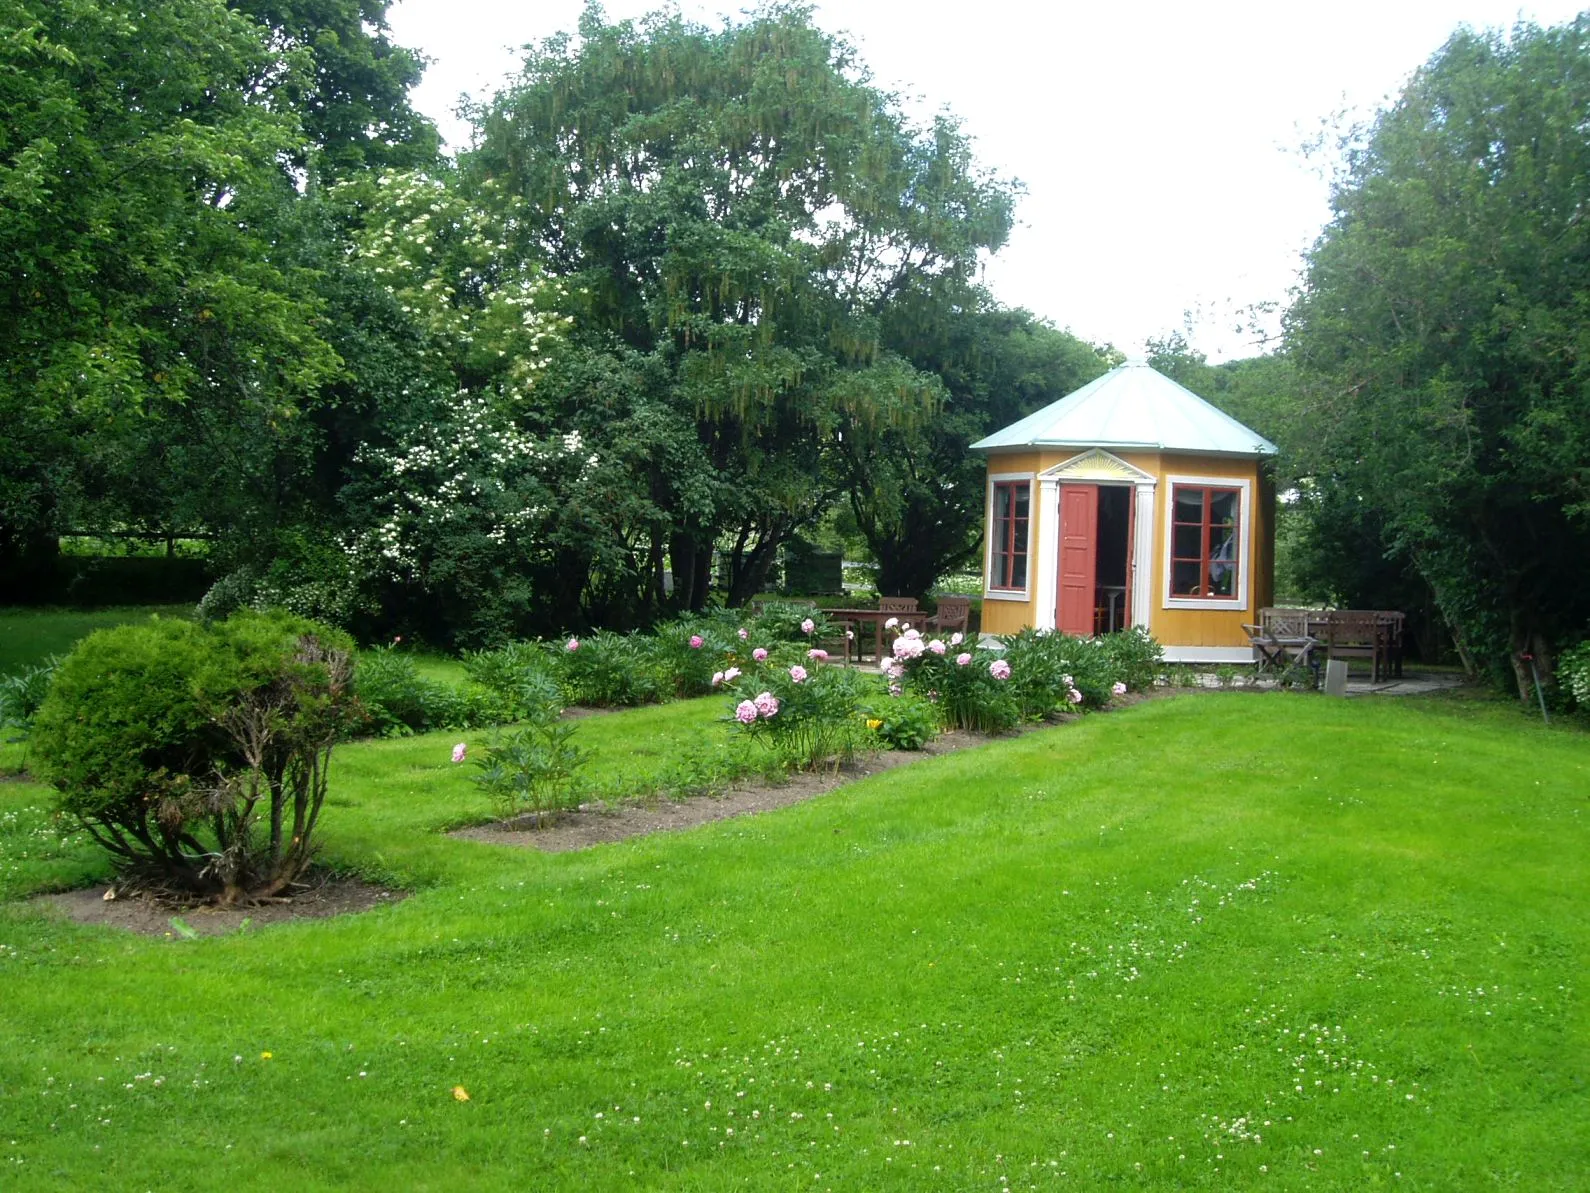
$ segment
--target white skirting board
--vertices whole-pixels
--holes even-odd
[[[1167,663],[1253,664],[1253,648],[1249,646],[1170,646],[1163,646],[1163,658]]]

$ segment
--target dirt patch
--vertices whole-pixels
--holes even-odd
[[[606,808],[587,805],[576,811],[564,813],[542,828],[533,827],[528,818],[469,827],[449,834],[456,838],[495,844],[533,848],[555,853],[582,849],[650,833],[682,830],[717,821],[771,811],[802,802],[877,773],[999,739],[957,731],[942,734],[920,751],[886,751],[863,756],[837,770],[792,774],[784,781],[746,780],[736,784],[727,793]],[[1007,736],[1015,736],[1033,727],[1024,727]]]
[[[150,894],[129,894],[106,900],[107,886],[37,896],[30,902],[79,923],[112,926],[150,936],[180,938],[188,935],[217,936],[295,920],[326,918],[357,913],[405,898],[405,893],[352,878],[320,877],[314,884],[286,899],[245,907],[222,908],[199,906],[180,906]]]

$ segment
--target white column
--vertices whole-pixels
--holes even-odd
[[[1136,502],[1133,551],[1133,578],[1131,624],[1149,629],[1154,596],[1153,590],[1154,499],[1155,481],[1136,482],[1134,487]]]
[[[1054,629],[1057,597],[1057,576],[1060,528],[1059,480],[1051,478],[1040,478],[1034,522],[1039,550],[1029,565],[1037,568],[1036,574],[1030,578],[1036,604],[1033,616],[1033,627],[1039,629]]]

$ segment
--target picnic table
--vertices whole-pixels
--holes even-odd
[[[1373,683],[1402,674],[1402,638],[1405,616],[1401,611],[1379,610],[1263,608],[1259,626],[1246,626],[1261,671],[1271,665],[1300,661],[1318,671],[1320,653],[1329,659],[1369,659]]]

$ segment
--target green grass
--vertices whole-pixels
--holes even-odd
[[[977,1188],[1571,1189],[1584,1187],[1590,1037],[1580,983],[1590,951],[1590,738],[1480,703],[1220,693],[1166,699],[896,770],[778,813],[557,856],[452,840],[434,830],[485,815],[483,801],[447,756],[453,733],[341,749],[325,829],[329,857],[415,886],[413,898],[358,917],[193,941],[142,939],[46,920],[18,902],[0,906],[0,1163],[7,1189],[960,1189]],[[711,700],[584,720],[579,732],[607,767],[654,765],[659,733],[688,749],[723,711]],[[10,891],[94,869],[75,848],[64,858],[25,861]],[[43,804],[40,788],[4,784],[0,812]],[[0,824],[0,848],[14,853],[39,839]]]
[[[192,617],[194,606],[190,604],[156,606],[126,606],[88,611],[50,608],[0,608],[0,676],[37,663],[49,655],[65,653],[82,637],[95,630],[145,619],[152,614],[168,617]]]

